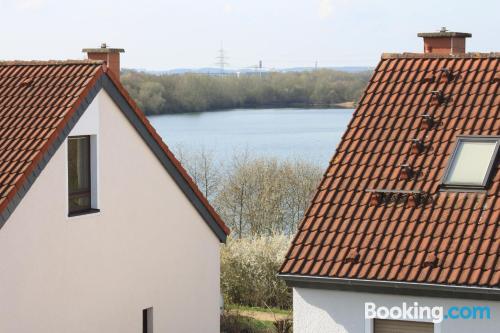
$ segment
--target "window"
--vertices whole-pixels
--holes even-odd
[[[91,151],[90,144],[90,136],[76,136],[68,138],[68,175],[69,215],[90,211],[92,206],[91,189],[91,168],[90,155]]]
[[[143,333],[153,333],[153,309],[151,306],[150,308],[144,309],[142,312],[143,329]]]
[[[458,141],[445,174],[443,183],[445,187],[452,188],[463,188],[480,189],[487,186],[497,156],[498,148],[500,144],[500,138],[496,137],[489,137],[479,136],[475,137],[469,136],[458,137]]]
[[[374,333],[434,333],[434,323],[422,322],[406,321],[398,320],[392,320],[374,319]]]

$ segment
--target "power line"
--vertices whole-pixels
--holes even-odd
[[[221,41],[221,46],[218,52],[218,56],[216,58],[217,60],[216,65],[219,66],[220,70],[220,74],[221,76],[224,75],[225,71],[225,66],[228,66],[226,53],[223,47],[223,43]]]

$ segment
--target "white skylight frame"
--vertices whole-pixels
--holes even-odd
[[[500,144],[500,136],[459,136],[454,148],[454,150],[450,158],[441,183],[444,188],[455,189],[466,189],[479,190],[484,189],[488,186],[491,180],[492,172],[495,168],[498,159],[498,155]],[[455,160],[462,144],[467,142],[480,143],[480,142],[491,143],[495,143],[495,147],[490,159],[490,161],[481,184],[471,183],[467,183],[449,182],[450,174],[454,165]]]

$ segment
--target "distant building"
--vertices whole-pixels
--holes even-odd
[[[45,332],[49,333],[76,332],[177,332],[219,332],[219,248],[228,233],[227,228],[119,82],[119,49],[110,49],[103,45],[102,49],[87,49],[90,60],[79,61],[15,62],[0,62],[0,332]]]
[[[280,275],[293,289],[294,333],[330,333],[334,332],[363,333],[441,333],[500,332],[500,175],[499,168],[500,124],[500,53],[466,53],[465,40],[471,34],[443,31],[418,34],[424,38],[425,53],[384,54],[374,73],[317,191],[280,270]]]

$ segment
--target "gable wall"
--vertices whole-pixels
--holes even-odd
[[[219,241],[107,94],[101,90],[89,108],[97,109],[99,126],[98,141],[99,213],[67,218],[67,186],[66,143],[60,147],[6,223],[0,231],[0,332],[141,332],[142,309],[154,306],[154,332],[219,332]]]

